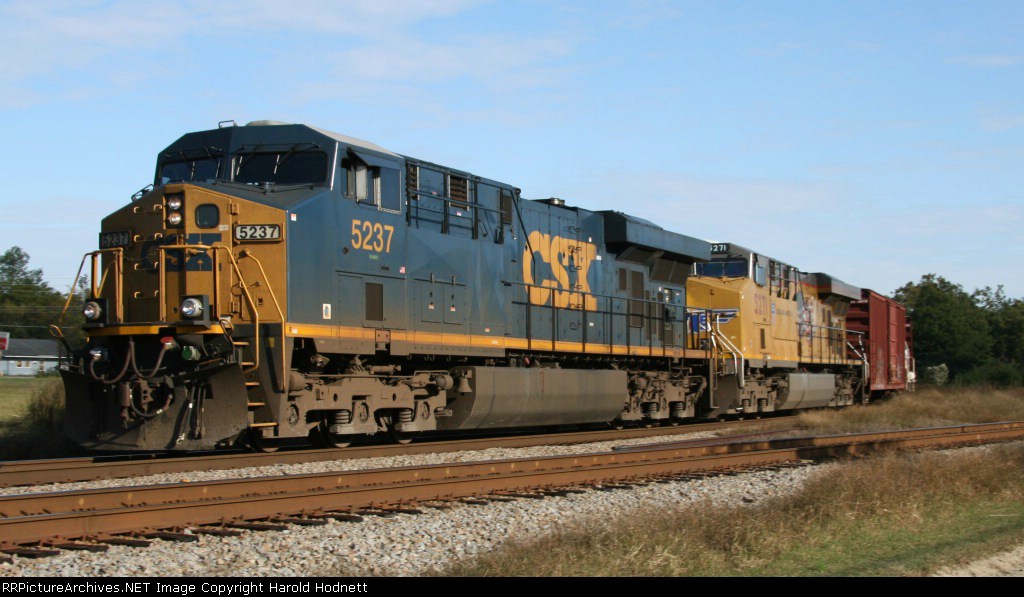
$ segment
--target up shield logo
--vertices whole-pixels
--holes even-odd
[[[711,321],[709,324],[708,311],[690,312],[690,330],[695,333],[703,331],[705,332],[712,331],[712,324],[719,325],[723,325],[733,320],[738,314],[738,309],[710,309]]]
[[[597,298],[589,295],[591,289],[588,277],[589,270],[597,255],[597,245],[535,231],[530,233],[522,257],[524,282],[532,286],[528,290],[530,303],[534,305],[593,311],[597,311]]]

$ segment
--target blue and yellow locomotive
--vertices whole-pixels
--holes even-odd
[[[106,450],[206,449],[241,442],[267,450],[284,440],[309,437],[318,445],[345,446],[357,438],[384,432],[403,442],[420,432],[581,424],[651,423],[800,406],[849,403],[862,395],[863,361],[847,357],[842,307],[853,291],[837,285],[825,292],[831,319],[820,324],[775,314],[820,293],[796,268],[764,273],[776,263],[751,252],[713,253],[711,244],[618,212],[591,212],[554,199],[524,200],[516,187],[392,152],[371,143],[308,126],[263,121],[186,134],[159,154],[154,184],[103,221],[98,250],[85,255],[93,286],[85,308],[87,345],[62,372],[67,392],[68,432],[83,447]],[[806,326],[767,337],[794,358],[771,358],[762,327],[759,346],[744,344],[749,311],[764,326]],[[815,353],[815,334],[825,337],[831,353]]]

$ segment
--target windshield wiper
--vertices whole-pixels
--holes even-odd
[[[315,189],[317,185],[313,183],[296,183],[284,185],[270,181],[260,182],[242,182],[217,179],[210,184],[219,185],[228,185],[249,190],[261,192],[267,194],[277,192],[282,192],[304,188]]]
[[[182,160],[194,160],[200,157],[215,158],[223,157],[224,153],[222,149],[216,147],[206,146],[198,148],[180,149],[175,152],[164,152],[162,156],[169,158],[178,158]],[[193,153],[194,157],[189,156]],[[198,153],[200,155],[194,155]]]
[[[287,152],[279,154],[279,156],[274,173],[276,174],[281,166],[295,155],[298,153],[310,151],[314,149],[322,149],[318,144],[310,142],[295,144]],[[309,147],[299,148],[305,145]]]

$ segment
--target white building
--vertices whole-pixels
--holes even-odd
[[[0,375],[7,376],[34,376],[55,369],[58,364],[58,344],[57,340],[41,339],[17,339],[11,338],[0,362]]]

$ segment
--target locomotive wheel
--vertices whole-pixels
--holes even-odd
[[[317,427],[310,431],[310,440],[317,448],[335,448],[339,449],[349,447],[356,437],[352,435],[342,435],[331,433],[328,428],[328,424],[326,420],[321,420]]]
[[[388,425],[387,432],[388,436],[391,441],[397,444],[404,445],[409,444],[413,438],[413,433],[398,431]]]
[[[246,435],[246,444],[253,450],[265,453],[272,453],[278,451],[281,445],[280,440],[264,438],[260,432],[251,428]]]

